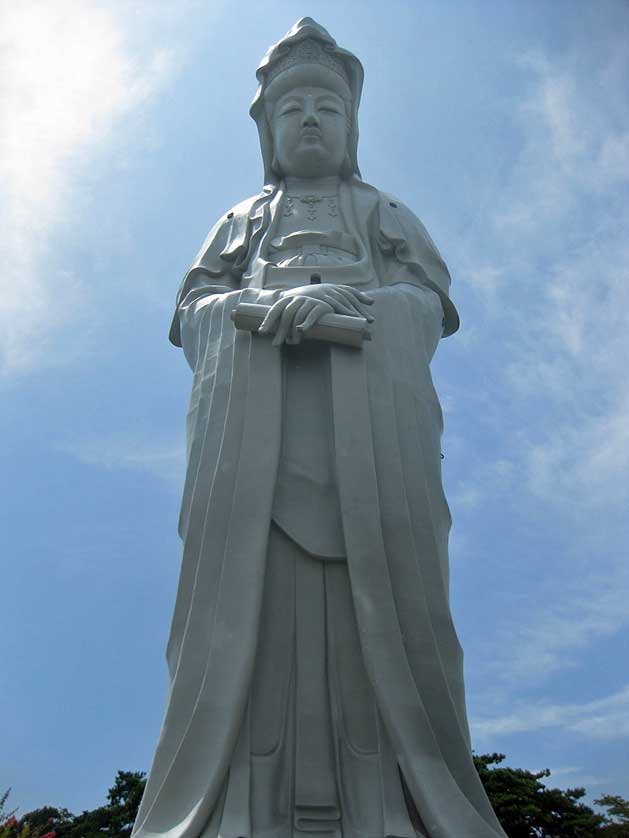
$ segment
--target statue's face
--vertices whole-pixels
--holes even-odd
[[[344,100],[337,93],[322,87],[299,86],[294,88],[277,100],[270,117],[276,161],[283,176],[306,177],[323,177],[340,174],[345,157],[347,145],[348,124]]]

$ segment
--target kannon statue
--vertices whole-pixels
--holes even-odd
[[[226,212],[214,226],[180,287],[169,339],[183,350],[194,375],[187,425],[187,469],[180,519],[183,559],[167,656],[171,681],[163,726],[134,830],[134,838],[342,838],[505,838],[473,766],[465,705],[461,650],[449,610],[448,543],[450,516],[442,488],[440,453],[442,415],[428,367],[439,341],[459,327],[447,267],[422,224],[401,201],[362,181],[357,163],[358,111],[364,72],[359,61],[310,18],[303,18],[265,55],[257,71],[259,86],[250,111],[259,131],[265,178],[262,191]]]

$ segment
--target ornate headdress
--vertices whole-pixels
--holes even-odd
[[[296,43],[289,49],[285,56],[271,65],[265,79],[269,85],[279,74],[298,65],[309,64],[318,64],[338,74],[349,88],[349,78],[343,61],[330,50],[325,48],[322,42],[310,37]]]
[[[309,16],[299,20],[279,42],[270,47],[260,64],[256,73],[259,83],[258,89],[250,109],[250,113],[258,128],[265,169],[265,183],[270,184],[276,183],[278,178],[272,167],[273,155],[273,141],[266,111],[264,105],[269,96],[275,98],[284,85],[288,85],[300,76],[305,79],[312,75],[319,84],[329,84],[347,100],[349,129],[348,140],[348,173],[360,177],[357,159],[358,129],[357,116],[363,81],[363,69],[359,60],[350,52],[339,47],[327,31]]]

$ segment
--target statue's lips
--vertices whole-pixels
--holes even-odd
[[[301,132],[301,137],[304,139],[308,139],[312,138],[317,139],[322,139],[322,133],[317,129],[308,129]]]

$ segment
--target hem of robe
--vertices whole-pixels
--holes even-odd
[[[373,741],[370,748],[364,741],[361,747],[348,729],[347,705],[343,711],[342,661],[338,660],[338,640],[351,632],[358,643],[346,567],[331,569],[282,533],[279,541],[270,538],[269,549],[279,550],[269,561],[277,569],[296,556],[290,567],[296,578],[280,582],[280,589],[266,590],[264,607],[273,609],[288,587],[295,587],[295,606],[287,610],[293,614],[295,637],[288,666],[281,678],[274,666],[278,695],[283,695],[283,686],[287,671],[289,684],[281,729],[264,745],[265,753],[255,753],[250,728],[252,713],[246,715],[230,768],[225,803],[218,833],[223,838],[311,838],[318,836],[336,838],[417,838],[404,797],[403,782],[386,732],[376,710],[373,716]],[[268,803],[258,813],[265,821],[284,804],[287,808],[282,822],[271,828],[261,828],[253,822],[260,801],[254,804],[254,786],[268,776]],[[308,679],[317,678],[313,671],[299,684],[299,662],[308,661],[306,669],[325,667],[327,676],[320,673],[321,683],[327,684],[327,697],[322,696]],[[371,804],[375,794],[374,817],[383,824],[360,822],[366,795]],[[333,745],[333,761],[315,770],[323,755],[318,753],[329,736]],[[327,638],[322,647],[309,632],[300,632],[300,622],[306,628],[321,622],[321,637]],[[312,786],[299,780],[300,764],[313,771]],[[305,749],[300,745],[299,716],[308,726]],[[373,707],[376,701],[369,686],[362,699]],[[349,646],[344,655],[362,654]],[[272,576],[265,581],[274,585]],[[250,693],[250,707],[255,697]]]

